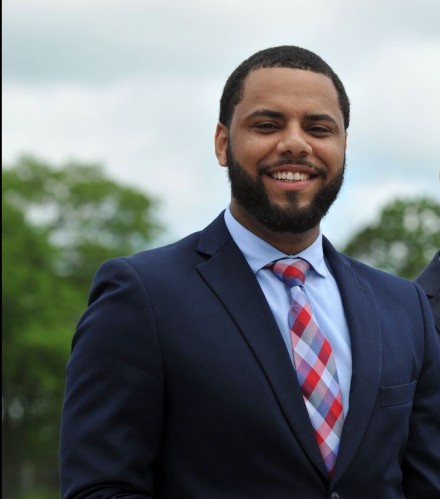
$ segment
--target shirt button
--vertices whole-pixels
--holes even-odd
[[[332,492],[331,499],[341,499],[341,497],[339,493],[338,492],[334,492],[333,494]]]

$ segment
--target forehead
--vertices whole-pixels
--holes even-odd
[[[263,107],[274,108],[281,111],[295,110],[299,112],[302,109],[309,112],[323,111],[342,116],[336,89],[331,79],[325,75],[306,70],[287,68],[262,68],[251,71],[244,81],[242,97],[235,109],[239,114],[246,111],[252,112],[253,108]]]

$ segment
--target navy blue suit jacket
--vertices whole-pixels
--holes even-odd
[[[416,282],[422,286],[428,298],[434,318],[437,333],[440,337],[440,249],[434,256],[427,266],[423,270],[421,274],[417,277]]]
[[[268,499],[322,499],[330,497],[361,499],[440,498],[440,350],[427,300],[420,286],[342,256],[324,239],[324,253],[339,286],[351,335],[353,367],[349,410],[343,430],[335,474],[329,481],[288,353],[259,284],[228,231],[221,216],[204,230],[170,246],[107,262],[99,269],[92,287],[89,306],[78,325],[68,368],[61,436],[61,474],[63,498]]]

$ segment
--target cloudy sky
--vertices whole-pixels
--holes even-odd
[[[440,134],[437,125],[440,115],[440,2],[436,0],[274,0],[268,2],[253,0],[3,0],[3,165],[11,165],[21,154],[30,154],[58,166],[70,160],[102,164],[110,176],[160,199],[158,216],[167,229],[161,242],[174,240],[207,225],[229,202],[229,190],[225,170],[218,166],[212,145],[220,95],[227,76],[241,61],[260,49],[283,44],[299,45],[319,53],[335,70],[343,81],[353,105],[347,157],[348,171],[342,194],[323,223],[324,231],[336,245],[341,245],[358,229],[373,221],[383,204],[396,197],[427,195],[440,199]]]

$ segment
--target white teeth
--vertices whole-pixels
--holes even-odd
[[[311,177],[308,174],[304,173],[294,172],[296,173],[290,172],[276,172],[271,175],[273,179],[280,180],[285,180],[290,182],[295,181],[302,181],[307,180]]]

